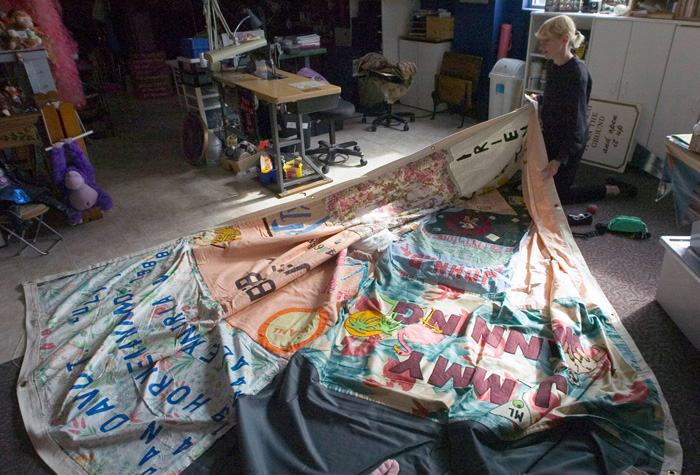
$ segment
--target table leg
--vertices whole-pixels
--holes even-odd
[[[297,113],[295,118],[297,131],[297,136],[300,141],[299,153],[301,158],[304,163],[312,168],[321,178],[325,180],[327,178],[320,168],[319,169],[313,161],[313,160],[307,157],[305,151],[305,146],[303,124],[303,118],[301,113]]]
[[[304,59],[304,63],[306,68],[310,68],[310,56],[306,56]]]
[[[271,133],[274,144],[275,162],[275,170],[277,182],[277,188],[279,193],[282,194],[285,192],[284,179],[282,165],[282,160],[277,118],[277,108],[273,102],[268,103],[271,127]]]

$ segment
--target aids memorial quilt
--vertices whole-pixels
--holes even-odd
[[[25,426],[39,455],[58,473],[176,473],[186,470],[228,432],[237,435],[227,470],[253,473],[393,473],[496,473],[519,472],[564,473],[655,473],[682,468],[682,455],[676,430],[658,383],[587,268],[573,240],[551,180],[544,181],[540,172],[547,160],[534,108],[530,106],[455,134],[422,151],[371,172],[341,188],[331,188],[292,205],[191,236],[137,254],[26,284],[28,343],[17,389]]]

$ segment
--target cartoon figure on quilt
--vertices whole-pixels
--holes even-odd
[[[575,386],[580,386],[580,376],[585,375],[592,379],[597,379],[610,372],[612,364],[605,347],[595,345],[588,347],[583,345],[579,336],[576,331],[557,320],[553,320],[553,326],[555,339],[559,344],[563,354],[562,362],[559,364],[568,368],[568,378],[570,383]]]
[[[411,354],[413,350],[407,343],[406,338],[415,343],[426,345],[435,345],[444,339],[444,334],[437,328],[428,323],[430,316],[426,319],[421,318],[421,323],[411,324],[401,329],[397,334],[397,338],[403,350],[398,345],[394,345],[395,351],[401,356],[407,356]]]
[[[580,375],[586,375],[597,380],[596,376],[601,373],[610,368],[610,364],[606,350],[599,346],[594,346],[589,349],[581,347],[574,348],[565,344],[564,353],[565,364],[568,368],[568,378],[570,383],[575,386],[580,386]]]
[[[364,338],[384,334],[391,334],[401,325],[391,318],[386,316],[379,311],[372,309],[367,309],[350,315],[347,319],[344,326],[350,335]]]
[[[75,225],[82,221],[82,212],[97,205],[104,211],[110,211],[113,205],[110,195],[97,186],[94,171],[89,161],[80,148],[77,142],[71,142],[63,146],[53,148],[51,155],[51,162],[52,178],[57,187],[62,191],[68,205],[77,211],[70,219],[70,224]],[[63,150],[67,148],[68,152]]]

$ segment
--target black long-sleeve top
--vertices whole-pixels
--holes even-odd
[[[564,167],[570,158],[576,156],[585,146],[588,139],[587,109],[592,87],[592,80],[586,65],[574,55],[570,61],[558,67],[552,60],[548,60],[545,65],[547,78],[541,101],[541,117],[544,139],[549,160],[559,160]]]

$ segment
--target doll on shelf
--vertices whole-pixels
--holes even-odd
[[[27,12],[17,10],[11,13],[11,21],[6,24],[3,34],[5,42],[5,48],[9,50],[16,50],[36,48],[41,46],[45,48],[51,62],[55,61],[52,50],[52,43],[49,37],[36,28],[31,17]]]

